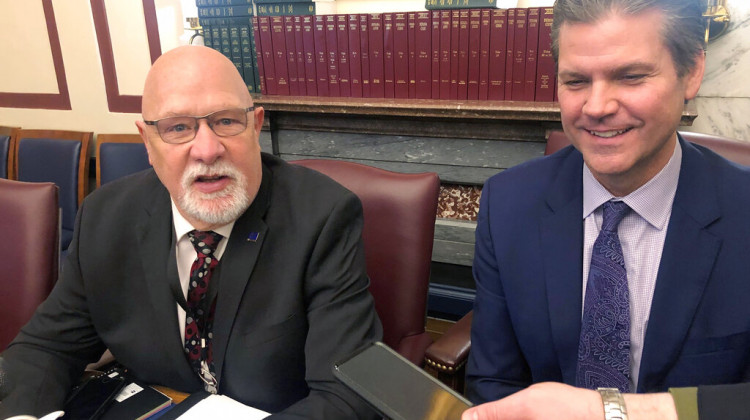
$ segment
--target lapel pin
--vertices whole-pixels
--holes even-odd
[[[247,241],[250,242],[255,242],[258,240],[259,236],[259,232],[250,232],[247,238]]]

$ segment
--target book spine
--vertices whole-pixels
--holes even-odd
[[[408,28],[408,18],[406,12],[396,12],[393,18],[393,54],[394,76],[394,98],[409,98],[409,59]]]
[[[198,7],[198,18],[210,18],[214,17],[218,18],[222,18],[240,16],[253,16],[253,9],[252,4],[245,4],[241,5],[212,7]]]
[[[502,100],[505,98],[504,91],[505,69],[506,56],[507,20],[506,10],[502,9],[491,10],[490,47],[488,79],[489,77],[488,87],[488,100]]]
[[[243,70],[242,74],[248,90],[251,94],[260,93],[256,91],[256,84],[253,57],[254,53],[251,40],[251,27],[249,18],[246,18],[244,24],[239,27],[241,48],[241,58]]]
[[[459,13],[460,18],[459,37],[459,49],[458,86],[458,95],[457,99],[462,100],[468,99],[468,78],[469,74],[468,70],[469,60],[470,33],[469,29],[470,23],[469,10],[460,10]]]
[[[313,28],[315,55],[316,64],[317,90],[318,96],[330,96],[328,70],[328,56],[326,43],[325,20],[325,16],[317,15],[313,19]]]
[[[383,22],[381,14],[370,14],[368,17],[368,37],[370,69],[370,87],[371,97],[380,98],[384,98],[384,89],[383,74],[384,70],[383,49],[384,42],[383,31]]]
[[[526,51],[527,19],[527,9],[521,8],[516,8],[515,25],[516,31],[514,41],[514,53],[513,84],[511,100],[524,100],[525,94],[524,90],[525,86]]]
[[[432,53],[431,36],[432,32],[431,21],[431,12],[416,12],[416,32],[415,37],[416,55],[415,59],[416,75],[416,98],[423,99],[428,99],[432,97],[432,78],[431,74],[432,66]]]
[[[469,38],[468,67],[467,90],[467,99],[474,100],[479,99],[480,58],[481,30],[481,10],[472,8],[469,12]]]
[[[479,71],[479,90],[478,95],[480,100],[488,100],[489,72],[490,37],[491,23],[491,14],[492,10],[488,9],[481,9],[480,36],[480,48]]]
[[[221,42],[221,30],[218,24],[215,19],[210,19],[211,44],[211,48],[215,50],[220,52],[222,51]]]
[[[417,80],[416,61],[417,50],[416,43],[416,12],[407,12],[408,28],[408,50],[409,54],[408,63],[409,75],[408,82],[408,87],[409,91],[408,96],[410,98],[416,98],[416,78]]]
[[[446,9],[462,9],[485,8],[497,8],[497,0],[426,0],[425,7],[427,10]]]
[[[383,74],[384,96],[386,98],[391,98],[395,97],[395,77],[394,42],[393,38],[394,34],[394,13],[383,13]]]
[[[244,78],[244,68],[242,58],[242,49],[240,31],[241,26],[245,26],[244,22],[246,18],[236,18],[227,18],[229,27],[232,61],[239,73]]]
[[[216,21],[219,26],[220,32],[221,46],[221,50],[222,54],[226,56],[230,61],[232,60],[231,43],[231,39],[229,25],[227,19],[223,18],[216,18]]]
[[[348,20],[345,14],[336,15],[336,29],[337,37],[338,59],[339,83],[340,95],[343,97],[351,97],[351,74],[349,58]]]
[[[440,10],[440,68],[439,72],[440,88],[439,99],[450,99],[450,90],[451,82],[450,78],[451,54],[451,12],[446,10]]]
[[[535,93],[537,65],[538,46],[539,34],[539,20],[541,8],[528,8],[527,15],[526,58],[524,76],[525,83],[523,101],[534,101]]]
[[[459,56],[460,42],[459,36],[460,34],[460,10],[451,10],[451,38],[450,77],[450,99],[458,99]]]
[[[275,61],[275,57],[271,37],[272,39],[270,21],[270,17],[258,17],[259,36],[262,55],[262,65],[264,69],[265,81],[266,88],[269,95],[278,95],[278,85],[276,80]]]
[[[430,36],[431,48],[431,93],[430,97],[436,99],[440,98],[440,67],[441,47],[440,49],[441,33],[440,28],[441,24],[440,11],[430,11],[431,32]]]
[[[283,16],[306,15],[315,15],[315,3],[277,2],[279,3],[256,4],[257,12],[258,16]]]
[[[302,26],[302,16],[293,16],[293,22],[296,59],[297,69],[298,87],[299,95],[304,96],[310,95],[307,93],[306,72]]]
[[[252,57],[252,62],[255,84],[255,94],[266,94],[265,87],[265,83],[262,70],[262,58],[259,43],[257,39],[258,34],[257,29],[258,26],[257,21],[257,17],[253,16],[249,20],[250,25],[249,29],[250,45]]]
[[[511,100],[512,96],[514,60],[514,40],[516,31],[515,18],[516,10],[512,8],[507,10],[506,39],[506,51],[505,74],[504,97],[505,100]]]
[[[251,38],[253,50],[255,56],[254,61],[256,80],[256,92],[266,96],[268,93],[265,82],[265,75],[263,67],[263,59],[260,41],[260,35],[259,30],[258,17],[256,16],[251,18],[252,25],[251,30]]]
[[[315,46],[314,41],[313,16],[302,16],[302,31],[303,53],[303,60],[305,72],[305,76],[306,94],[309,96],[318,96]]]
[[[362,78],[361,40],[361,35],[359,19],[359,15],[355,14],[350,14],[347,16],[348,28],[348,38],[350,71],[351,93],[351,97],[363,97]]]
[[[278,95],[290,95],[289,71],[287,65],[286,39],[284,29],[283,17],[279,16],[270,16],[271,37],[274,59],[274,65]]]
[[[371,65],[370,60],[369,31],[369,14],[358,14],[360,34],[360,50],[361,64],[362,96],[366,98],[371,97],[371,86],[370,69]]]
[[[300,96],[299,85],[297,62],[296,45],[293,16],[282,16],[283,30],[285,46],[285,51],[289,88],[289,94],[293,96]]]
[[[325,19],[325,26],[326,48],[328,55],[328,75],[329,95],[333,97],[337,97],[341,96],[339,84],[338,53],[336,26],[335,15],[324,15]]]
[[[204,45],[212,49],[212,42],[210,26],[211,24],[211,18],[205,18],[203,19],[199,19],[199,24],[201,25]]]
[[[555,65],[552,53],[552,49],[551,30],[553,18],[553,8],[549,7],[541,8],[540,21],[537,66],[537,71],[535,89],[535,96],[534,100],[540,102],[552,102],[554,99],[554,93],[556,82]]]
[[[251,4],[251,0],[196,0],[196,6],[200,8],[201,7],[229,6],[244,5]]]

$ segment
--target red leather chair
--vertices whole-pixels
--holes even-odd
[[[470,333],[472,316],[472,312],[470,312],[450,328],[432,345],[427,350],[425,356],[426,367],[445,383],[461,393],[464,389],[465,364],[471,347]],[[742,142],[733,139],[705,134],[690,132],[680,132],[681,136],[686,140],[706,147],[729,160],[744,165],[750,165],[750,143]],[[545,156],[551,154],[571,144],[562,130],[549,131],[545,152]]]
[[[0,230],[3,234],[3,239],[0,243],[0,254],[3,258],[2,270],[0,270],[0,350],[5,349],[21,328],[31,317],[38,305],[46,299],[58,277],[60,246],[60,211],[58,205],[58,187],[52,183],[30,183],[0,179]]]
[[[291,163],[311,168],[330,177],[356,194],[362,202],[364,215],[363,237],[366,255],[367,271],[371,281],[370,290],[374,298],[376,310],[383,324],[384,336],[383,342],[417,365],[423,364],[425,350],[432,342],[430,335],[425,331],[426,311],[433,240],[440,181],[436,173],[405,174],[388,171],[352,162],[333,160],[298,160]]]

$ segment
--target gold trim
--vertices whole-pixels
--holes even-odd
[[[705,40],[706,44],[724,34],[729,26],[730,20],[730,14],[726,6],[726,0],[708,0],[707,8],[703,16],[706,20],[706,29]]]

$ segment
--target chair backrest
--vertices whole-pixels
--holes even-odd
[[[741,165],[750,166],[750,143],[724,137],[694,132],[681,131],[680,133],[685,140],[704,146],[727,159]]]
[[[127,175],[146,169],[150,167],[147,151],[142,139],[139,134],[97,134],[96,162],[96,186],[99,187],[106,183]]]
[[[18,132],[18,128],[2,126],[0,126],[0,178],[13,179],[14,175],[14,170],[13,166],[14,158],[14,150]]]
[[[88,177],[88,145],[92,136],[91,132],[66,131],[58,130],[19,130],[16,151],[15,167],[17,180],[28,182],[54,182],[59,188],[59,203],[62,210],[62,250],[66,249],[71,239],[77,210],[87,191]]]
[[[0,254],[3,260],[0,276],[0,351],[5,349],[21,328],[31,317],[37,306],[47,297],[58,277],[60,245],[59,227],[58,188],[54,183],[30,183],[0,179],[0,231],[3,235],[3,239],[0,243]]]
[[[687,141],[704,146],[727,159],[736,163],[743,165],[750,166],[750,142],[742,142],[734,139],[713,135],[683,131],[678,133]],[[548,133],[547,144],[545,150],[545,155],[551,154],[570,144],[571,144],[564,132],[560,130],[553,130]]]
[[[370,290],[374,298],[376,309],[383,324],[385,343],[419,366],[423,363],[424,352],[432,341],[425,331],[426,311],[435,222],[440,182],[436,173],[407,174],[394,172],[351,162],[319,159],[290,162],[316,170],[330,177],[357,195],[362,202],[364,215],[363,238],[366,256],[367,272],[371,282]]]
[[[544,154],[545,156],[552,154],[566,146],[571,144],[570,141],[562,130],[552,130],[547,133],[547,141]]]

